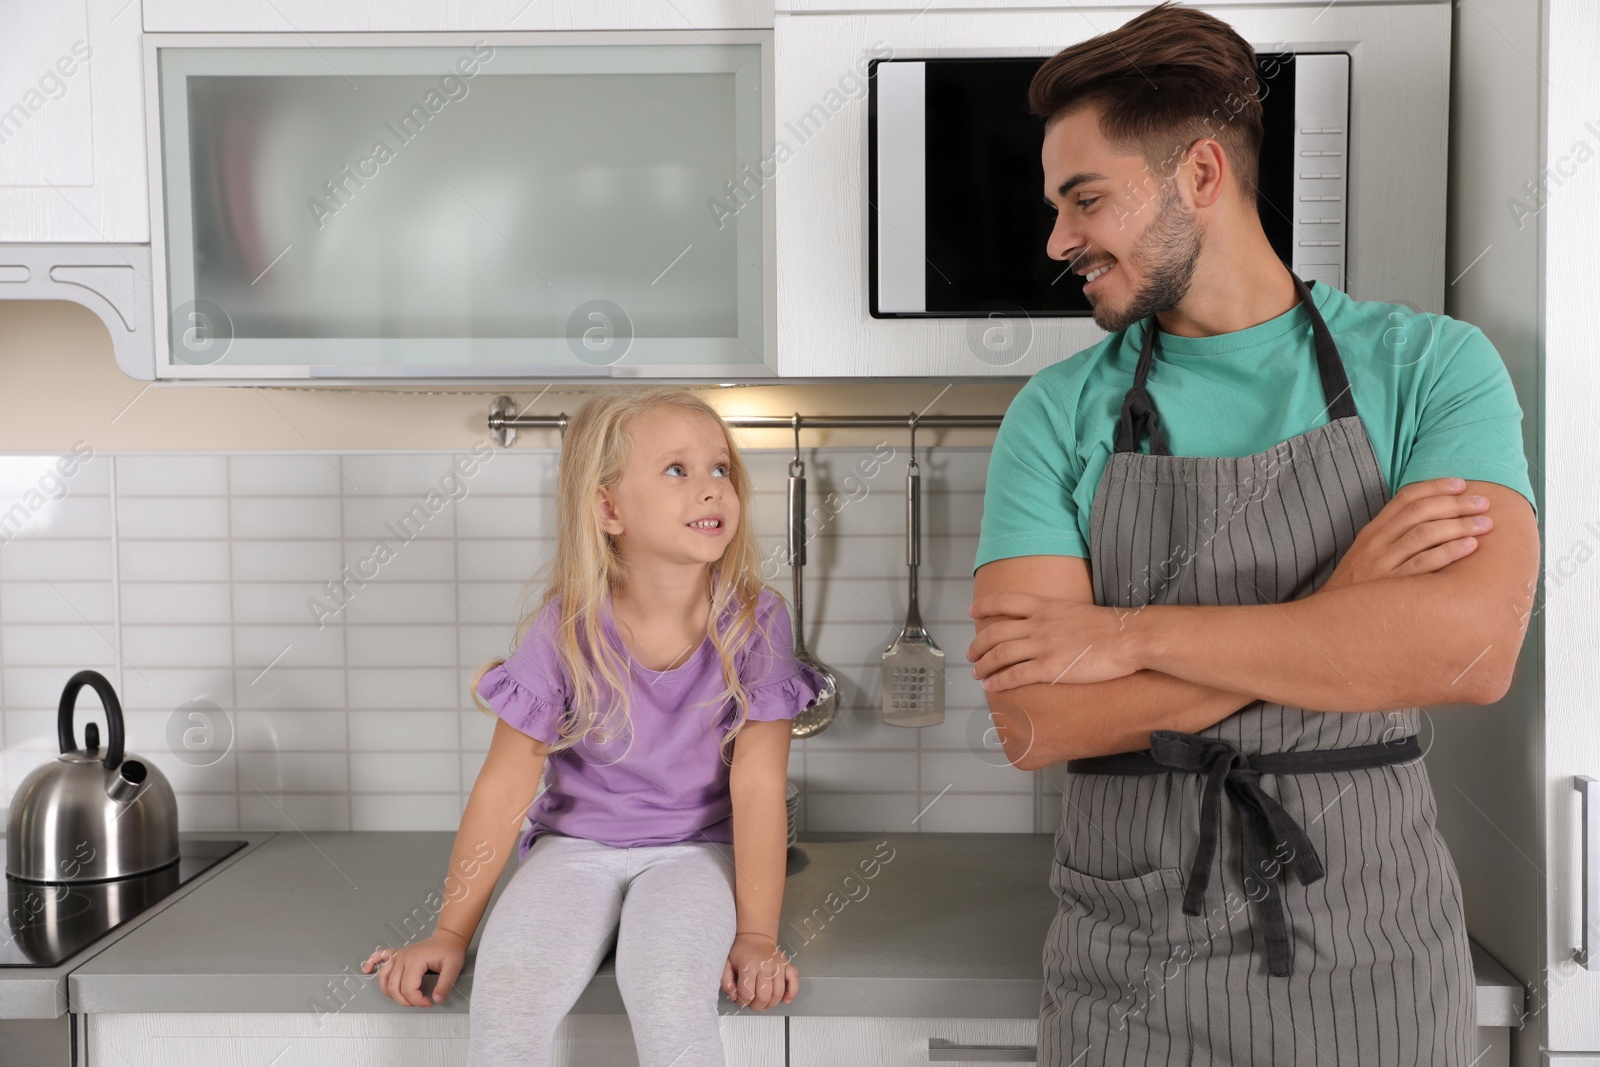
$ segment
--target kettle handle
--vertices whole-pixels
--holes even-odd
[[[120,703],[109,681],[97,671],[85,669],[71,676],[63,691],[58,710],[58,737],[61,751],[64,755],[76,749],[73,719],[77,695],[85,684],[92,686],[100,697],[105,713],[108,736],[108,743],[103,765],[107,770],[114,770],[122,763],[124,754],[124,723]]]

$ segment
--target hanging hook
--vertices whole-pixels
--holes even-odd
[[[915,436],[919,415],[913,411],[909,419],[910,437],[910,457],[908,463],[908,474],[916,474],[918,469],[915,454]]]
[[[794,447],[795,453],[789,468],[789,477],[795,477],[804,472],[804,465],[801,459],[800,432],[802,417],[797,411],[792,417],[792,423],[794,435]]]

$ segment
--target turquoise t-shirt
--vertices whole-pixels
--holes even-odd
[[[1515,489],[1534,504],[1521,433],[1522,413],[1509,375],[1496,349],[1476,326],[1443,315],[1415,312],[1400,304],[1353,300],[1334,287],[1313,280],[1308,287],[1340,351],[1357,411],[1369,436],[1391,496],[1406,483],[1440,477],[1490,481]],[[1007,409],[991,453],[975,569],[995,559],[1031,555],[1089,556],[1091,503],[1111,451],[1124,395],[1131,386],[1148,318],[1032,376]],[[1246,329],[1203,338],[1160,333],[1147,385],[1172,455],[1234,457],[1257,454],[1330,421],[1319,378],[1309,314],[1299,302],[1286,313]],[[1148,452],[1148,435],[1138,447]]]

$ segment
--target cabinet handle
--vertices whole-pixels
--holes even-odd
[[[1600,947],[1592,943],[1600,921],[1600,870],[1595,867],[1600,861],[1600,782],[1591,776],[1575,775],[1572,783],[1582,798],[1580,861],[1581,879],[1581,928],[1573,959],[1587,970],[1600,971]]]
[[[1035,1063],[1037,1059],[1037,1047],[1030,1045],[967,1044],[952,1042],[941,1038],[929,1038],[927,1057],[929,1061],[965,1061]]]

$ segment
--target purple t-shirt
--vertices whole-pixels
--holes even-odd
[[[628,654],[608,613],[603,622],[604,633],[626,657],[631,678],[632,745],[625,736],[595,743],[593,733],[577,745],[547,757],[544,791],[527,812],[532,825],[519,844],[519,862],[539,834],[553,832],[623,847],[697,841],[732,842],[732,809],[728,767],[718,748],[737,711],[733,700],[711,701],[724,688],[720,660],[708,636],[686,662],[666,672],[651,671]],[[476,689],[490,707],[518,731],[553,745],[559,740],[560,719],[573,693],[556,649],[559,597],[545,604],[511,658],[484,673]],[[825,684],[821,674],[794,658],[791,621],[785,600],[771,589],[762,587],[750,640],[734,659],[750,696],[749,720],[790,720],[812,703]],[[731,605],[723,625],[732,619]]]

